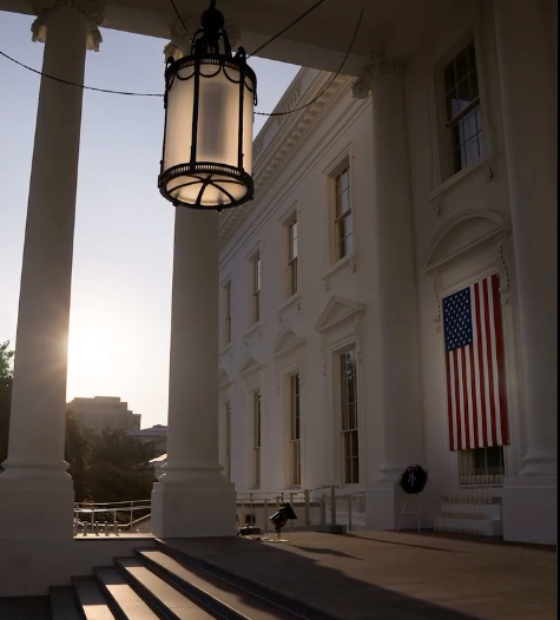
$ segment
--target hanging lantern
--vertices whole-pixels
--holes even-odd
[[[165,74],[165,121],[163,153],[158,183],[161,194],[176,206],[218,210],[238,206],[252,199],[254,188],[252,176],[252,138],[253,108],[256,102],[256,75],[247,64],[243,47],[233,56],[221,13],[215,7],[215,0],[211,0],[210,8],[201,16],[201,29],[194,34],[190,55],[177,60],[169,59]]]

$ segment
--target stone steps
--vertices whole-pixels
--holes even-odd
[[[296,620],[308,619],[319,620],[331,620],[325,616],[301,607],[300,603],[271,592],[263,587],[215,568],[191,557],[182,551],[158,541],[158,548],[136,549],[133,557],[116,558],[113,565],[93,568],[93,576],[73,577],[71,586],[55,587],[50,589],[50,596],[52,620]]]
[[[440,516],[434,519],[434,531],[444,533],[452,533],[489,536],[499,536],[503,535],[502,516],[502,509],[500,499],[489,497],[484,501],[472,501],[472,498],[463,498],[459,496],[451,499],[446,497],[442,500]]]

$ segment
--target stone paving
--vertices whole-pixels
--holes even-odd
[[[551,620],[556,618],[557,600],[556,553],[552,551],[470,542],[433,536],[402,533],[377,532],[343,535],[289,531],[282,534],[290,543],[272,543],[243,539],[198,539],[166,541],[200,558],[306,603],[312,607],[340,620]]]

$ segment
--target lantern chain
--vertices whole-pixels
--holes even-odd
[[[164,98],[164,93],[149,93],[122,91],[89,86],[69,81],[43,72],[33,68],[21,62],[0,50],[0,56],[33,73],[60,83],[91,91],[125,96],[146,97],[155,97]],[[340,74],[351,52],[360,27],[363,16],[364,10],[362,7],[358,21],[351,43],[339,68],[327,86],[315,97],[310,102],[292,110],[284,112],[276,112],[268,113],[255,111],[253,114],[263,116],[283,116],[295,113],[315,103],[329,89]],[[282,34],[310,12],[326,0],[320,0],[304,14],[283,30],[255,51],[252,55],[260,51],[267,45]],[[183,24],[187,33],[186,25]]]

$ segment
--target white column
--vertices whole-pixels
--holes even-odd
[[[168,456],[164,474],[154,486],[152,494],[152,527],[155,535],[169,537],[222,536],[235,534],[235,492],[233,484],[227,483],[222,475],[219,460],[218,328],[219,264],[218,213],[179,208],[176,211],[174,249],[168,424]]]
[[[551,34],[544,1],[528,3],[523,0],[494,0],[505,144],[517,279],[525,421],[527,436],[527,453],[522,460],[521,478],[505,480],[504,519],[505,536],[511,539],[526,540],[544,537],[556,541],[557,396],[557,207],[557,70],[555,56],[556,42]]]
[[[83,90],[42,77],[40,89],[30,185],[21,281],[8,455],[0,475],[0,538],[36,537],[71,537],[74,493],[64,456],[68,333],[75,208]],[[46,39],[42,72],[79,84],[83,83],[87,37],[91,26],[88,18],[77,9],[55,6],[42,15],[40,25]]]
[[[376,249],[378,269],[377,273],[379,314],[378,334],[381,369],[381,411],[383,439],[380,470],[370,472],[368,499],[368,527],[394,528],[398,519],[402,493],[396,482],[406,467],[420,461],[423,455],[422,408],[420,376],[414,234],[402,68],[381,56],[374,60],[371,90],[373,117],[373,206],[375,213],[375,230],[371,231],[373,244]]]

